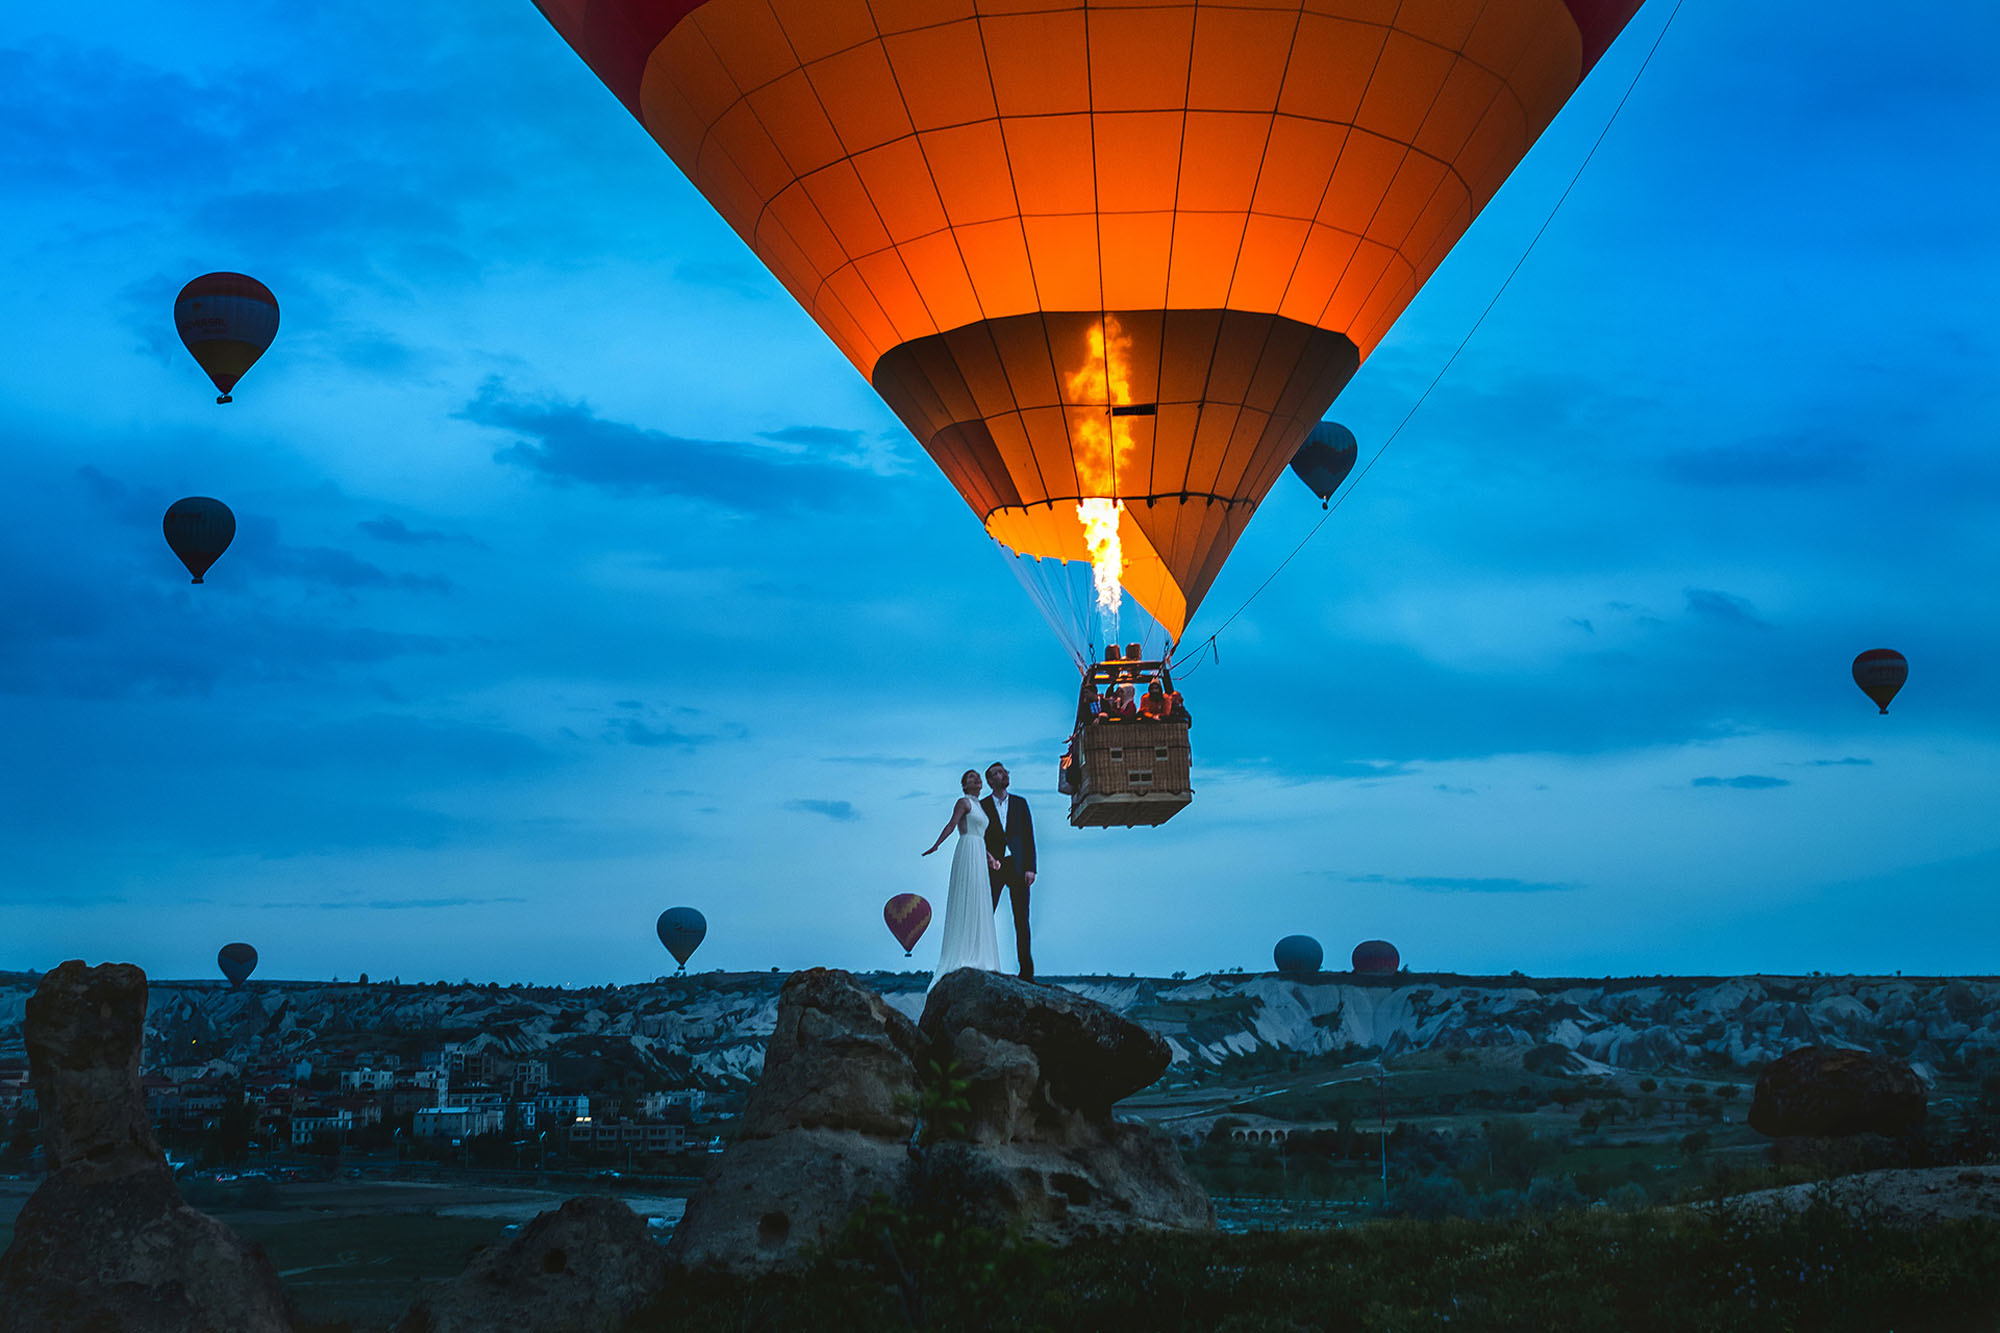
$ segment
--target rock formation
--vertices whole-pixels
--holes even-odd
[[[687,1265],[757,1269],[790,1266],[831,1236],[854,1210],[877,1193],[896,1195],[907,1182],[920,1093],[917,1061],[924,1043],[915,1025],[842,970],[814,969],[793,975],[781,992],[776,1028],[767,1048],[764,1075],[748,1098],[738,1137],[691,1200],[674,1236],[674,1252]]]
[[[2000,980],[1881,977],[1803,977],[1548,979],[1399,974],[1393,980],[1359,985],[1342,972],[1307,980],[1252,974],[1184,978],[1068,977],[1047,981],[1129,1015],[1165,1038],[1180,1068],[1215,1068],[1245,1056],[1297,1055],[1311,1059],[1373,1046],[1412,1051],[1520,1049],[1556,1043],[1600,1064],[1634,1072],[1757,1069],[1803,1043],[1878,1050],[1909,1061],[1921,1077],[1976,1069],[2000,1059]],[[747,1090],[757,1082],[784,977],[769,973],[704,974],[618,988],[616,996],[551,988],[261,982],[236,991],[212,982],[152,981],[148,1041],[161,1050],[214,1049],[218,1073],[235,1074],[255,1063],[309,1058],[329,1042],[378,1034],[384,1044],[422,1033],[433,1042],[471,1036],[469,1047],[515,1057],[604,1059],[678,1083]],[[0,1058],[21,1054],[20,1020],[34,981],[22,973],[0,973]],[[912,1020],[922,1014],[927,977],[914,973],[874,973],[859,978]]]
[[[1805,1046],[1768,1065],[1757,1082],[1748,1118],[1751,1127],[1771,1137],[1831,1137],[1870,1133],[1894,1137],[1912,1134],[1922,1127],[1926,1114],[1926,1089],[1907,1064],[1882,1055],[1823,1046]]]
[[[141,969],[120,963],[91,968],[73,960],[46,974],[26,1009],[24,1033],[50,1172],[17,1218],[13,1243],[0,1261],[0,1333],[86,1328],[141,1333],[279,1333],[293,1326],[275,1271],[261,1250],[182,1202],[147,1117],[137,1073],[147,1004],[147,981]]]
[[[502,1328],[514,1333],[614,1333],[661,1292],[668,1278],[664,1250],[648,1236],[645,1221],[616,1199],[583,1196],[537,1216],[513,1240],[483,1250],[457,1279],[426,1292],[396,1326],[396,1333],[484,1333]]]
[[[933,991],[919,1026],[842,971],[817,969],[795,975],[784,987],[762,1080],[750,1096],[740,1137],[690,1202],[673,1244],[682,1263],[755,1271],[794,1266],[833,1236],[852,1213],[878,1193],[899,1201],[947,1193],[992,1228],[1058,1243],[1086,1234],[1142,1227],[1201,1229],[1212,1225],[1212,1212],[1167,1139],[1149,1128],[1115,1121],[1112,1105],[1156,1080],[1170,1059],[1163,1041],[1103,1006],[1064,991],[991,973],[955,972]],[[951,1108],[938,1100],[939,1070],[967,1084],[966,1105]],[[930,1126],[920,1126],[929,1087]]]
[[[1142,1228],[1197,1230],[1213,1226],[1212,1209],[1167,1137],[1150,1126],[1116,1121],[1112,1105],[1154,1083],[1171,1061],[1163,1039],[1089,999],[997,973],[964,970],[948,975],[931,993],[920,1024],[932,1059],[969,1083],[966,1140],[938,1142],[931,1149],[930,1171],[945,1174],[973,1217],[987,1225],[1056,1244],[1087,1234]]]

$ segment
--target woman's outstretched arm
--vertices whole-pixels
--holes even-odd
[[[955,804],[951,815],[935,841],[922,855],[927,856],[934,852],[953,831],[959,827],[970,804],[969,798],[961,797]]]

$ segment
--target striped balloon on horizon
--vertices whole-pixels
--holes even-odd
[[[907,958],[925,932],[932,918],[932,908],[927,899],[918,894],[906,893],[889,898],[884,908],[884,917],[890,931],[904,948]]]

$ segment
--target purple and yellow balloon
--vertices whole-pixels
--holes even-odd
[[[243,274],[217,271],[191,280],[180,292],[175,302],[175,324],[183,342],[219,391],[218,404],[232,402],[231,389],[271,345],[279,324],[279,310],[275,297],[262,282]]]

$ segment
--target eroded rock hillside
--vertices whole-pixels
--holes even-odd
[[[1588,1061],[1627,1069],[1754,1068],[1801,1044],[1815,1042],[1883,1050],[1907,1058],[1924,1073],[1971,1070],[2000,1055],[2000,982],[1993,979],[1774,977],[1571,980],[1412,974],[1362,981],[1341,972],[1306,980],[1232,973],[1185,980],[1092,977],[1052,980],[1150,1027],[1168,1042],[1175,1064],[1218,1064],[1263,1052],[1316,1055],[1381,1045],[1397,1050],[1490,1046],[1566,1046]],[[747,1087],[760,1071],[784,974],[709,973],[631,986],[580,991],[489,986],[254,982],[237,992],[221,982],[154,982],[148,1019],[148,1063],[223,1061],[239,1065],[374,1052],[410,1057],[447,1042],[549,1058],[555,1075],[586,1083],[600,1073],[646,1066],[675,1081],[718,1090]],[[34,981],[23,974],[0,974],[0,1056],[20,1051],[22,1007]],[[920,1015],[928,975],[875,973],[859,978],[909,1017]]]

